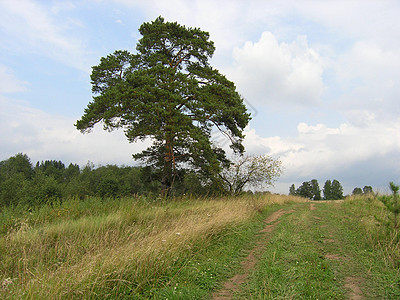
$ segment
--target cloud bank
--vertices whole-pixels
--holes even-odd
[[[305,36],[299,36],[296,40],[291,43],[279,43],[274,35],[270,32],[263,32],[259,40],[254,43],[250,41],[246,42],[243,47],[236,47],[233,51],[233,67],[226,71],[249,101],[254,105],[291,105],[295,104],[300,105],[308,104],[317,105],[320,101],[324,88],[322,77],[323,69],[323,64],[318,53],[308,46],[307,39]]]
[[[348,185],[348,189],[363,185],[383,186],[392,180],[400,182],[400,167],[397,159],[400,154],[399,134],[400,124],[399,88],[400,68],[400,27],[398,23],[400,5],[399,1],[263,1],[215,0],[132,1],[128,0],[47,2],[22,0],[18,1],[0,1],[0,33],[2,37],[0,67],[0,134],[1,160],[20,152],[26,152],[33,160],[54,159],[83,164],[90,160],[96,163],[132,164],[131,154],[139,151],[146,145],[128,143],[120,130],[113,133],[103,132],[100,125],[91,134],[82,135],[72,126],[76,120],[63,114],[50,114],[43,103],[62,107],[58,99],[37,100],[46,96],[46,91],[31,96],[41,78],[49,78],[48,87],[63,87],[66,78],[51,78],[46,72],[65,67],[64,74],[89,81],[88,71],[92,61],[98,61],[101,52],[129,44],[132,50],[138,36],[137,29],[140,24],[162,15],[168,20],[209,31],[217,50],[211,63],[237,85],[239,91],[257,113],[246,130],[245,145],[249,153],[273,155],[282,159],[286,172],[277,185],[277,192],[287,192],[289,185],[316,178],[322,181],[335,178]],[[78,117],[86,103],[77,105],[73,114]],[[74,96],[87,94],[88,90],[75,90]],[[71,95],[72,91],[59,89],[63,95]],[[110,24],[119,26],[107,31]],[[24,68],[24,62],[30,67]]]

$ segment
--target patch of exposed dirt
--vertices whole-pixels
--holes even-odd
[[[315,210],[316,208],[314,203],[311,203],[310,206],[310,210]]]
[[[338,242],[336,240],[332,239],[324,239],[323,242],[326,243],[333,243]]]
[[[355,300],[359,300],[364,299],[362,292],[362,291],[359,285],[360,281],[358,278],[352,277],[347,277],[345,280],[345,287],[350,290],[349,297],[349,299]]]
[[[279,224],[279,222],[274,223],[276,224],[269,224],[265,226],[261,231],[260,229],[260,232],[264,232],[268,233],[273,231],[271,230],[273,230],[275,226]]]
[[[289,212],[286,212],[282,209],[281,209],[277,211],[272,214],[265,220],[263,221],[267,224],[268,224],[272,223],[276,221],[282,216],[287,213]],[[289,211],[292,212],[294,211]]]
[[[334,260],[344,260],[345,258],[339,255],[335,254],[325,254],[325,258],[327,259]]]
[[[249,273],[255,266],[259,258],[259,254],[264,247],[265,247],[268,240],[268,236],[261,239],[257,244],[250,252],[243,262],[241,264],[244,273],[234,275],[234,276],[225,282],[223,288],[212,295],[212,299],[217,300],[221,300],[232,299],[233,293],[237,291],[242,283],[243,283],[247,280]],[[264,221],[267,225],[259,232],[262,233],[271,232],[279,223],[278,219],[284,215],[290,213],[294,212],[294,210],[287,211],[280,209],[272,214]]]

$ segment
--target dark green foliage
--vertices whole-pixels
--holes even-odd
[[[326,181],[323,188],[324,200],[331,200],[332,198],[332,184],[331,180],[326,180]]]
[[[294,195],[292,196],[296,195],[296,189],[294,184],[292,184],[289,189],[289,195]]]
[[[392,196],[383,196],[379,197],[379,199],[386,207],[392,214],[392,219],[394,226],[395,229],[398,230],[400,226],[400,198],[398,194],[400,187],[399,185],[394,184],[394,182],[390,182],[389,186],[392,192]]]
[[[100,197],[101,196],[103,198],[107,197],[111,197],[113,198],[117,196],[119,188],[118,183],[115,179],[109,178],[104,178],[99,182],[97,191]]]
[[[187,173],[184,178],[183,182],[183,186],[185,190],[185,192],[192,194],[196,194],[200,195],[202,194],[206,194],[207,191],[198,176],[194,173]]]
[[[363,191],[364,194],[372,194],[373,192],[373,190],[371,186],[364,186]]]
[[[296,190],[295,185],[291,185],[289,189],[289,195],[295,195],[311,199],[312,200],[322,200],[321,193],[317,179],[310,180],[312,181],[303,182],[301,186]],[[323,200],[336,200],[344,198],[343,193],[343,188],[338,180],[327,180],[324,185],[323,190],[324,196]],[[372,187],[371,190],[372,192]]]
[[[318,181],[316,179],[312,179],[314,180],[311,180],[311,183],[313,196],[312,200],[319,200],[323,199],[321,197],[321,191],[319,187]]]
[[[29,158],[26,154],[19,153],[15,155],[4,161],[0,162],[0,179],[4,179],[12,177],[13,175],[20,174],[25,178],[28,179],[32,178],[33,172],[34,174],[33,170],[32,165]]]
[[[296,191],[294,183],[290,188],[289,193],[291,195],[295,195],[313,200],[321,200],[321,193],[318,182],[315,178],[313,180],[305,182],[303,182],[301,186],[300,186]]]
[[[296,194],[299,196],[306,198],[312,199],[313,197],[313,190],[312,185],[310,181],[305,181],[307,182],[303,182],[301,186],[296,190]]]
[[[244,150],[242,145],[243,131],[250,119],[242,98],[237,92],[234,84],[210,66],[208,61],[212,56],[215,50],[213,42],[209,40],[209,34],[197,28],[187,28],[176,23],[165,22],[161,16],[154,21],[144,24],[138,29],[142,37],[136,46],[137,54],[126,51],[116,51],[101,60],[99,65],[94,67],[91,75],[93,96],[93,101],[89,103],[81,119],[76,122],[76,127],[83,132],[89,131],[96,123],[103,121],[104,129],[111,130],[122,127],[129,142],[151,138],[154,145],[133,157],[161,171],[162,194],[169,194],[180,170],[189,168],[206,176],[219,172],[221,165],[227,162],[224,151],[211,143],[211,130],[216,127],[230,139],[232,148],[240,153]]]
[[[354,188],[352,194],[353,195],[364,195],[362,194],[366,195],[373,194],[373,190],[371,186],[364,186],[364,188],[362,189],[358,187]]]
[[[34,168],[29,169],[30,161],[27,155],[19,154],[0,163],[0,208],[8,206],[16,206],[33,207],[48,204],[59,203],[69,198],[84,199],[89,196],[98,196],[102,198],[114,198],[138,195],[158,195],[160,188],[160,179],[162,175],[160,171],[150,166],[142,167],[136,167],[109,165],[96,168],[90,162],[82,169],[77,165],[71,163],[67,169],[61,161],[50,161],[38,162]],[[201,195],[221,195],[225,192],[222,185],[218,184],[218,180],[212,180],[200,176],[196,173],[180,170],[177,174],[175,186],[172,192],[174,196],[180,196],[184,194]]]
[[[28,203],[25,204],[34,205],[38,205],[48,203],[62,199],[62,187],[57,180],[53,175],[48,175],[43,172],[39,170],[39,171],[35,172],[35,175],[33,179],[30,183],[30,189]]]
[[[342,199],[344,198],[343,193],[343,188],[339,181],[335,179],[333,181],[329,180],[326,181],[323,188],[324,198],[326,200],[337,200]]]
[[[37,162],[35,169],[35,172],[39,172],[38,171],[42,172],[47,176],[51,176],[59,182],[61,182],[64,180],[65,166],[61,161],[51,160],[42,161],[41,163]]]
[[[353,189],[352,194],[353,195],[361,195],[363,194],[363,190],[360,188],[357,187]]]
[[[19,202],[24,201],[25,197],[26,186],[28,181],[22,173],[17,173],[3,178],[0,183],[0,206],[17,205]]]
[[[27,181],[32,179],[34,172],[30,160],[26,154],[20,153],[6,160],[0,162],[0,206],[11,205],[16,205],[20,202],[25,200],[26,196],[26,190]]]
[[[332,200],[344,199],[343,192],[343,188],[339,181],[333,179],[331,189],[332,196]]]

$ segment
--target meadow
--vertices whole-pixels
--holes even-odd
[[[147,197],[107,198],[89,197],[84,200],[72,198],[63,202],[42,206],[30,211],[9,207],[4,208],[0,214],[0,299],[229,299],[255,299],[320,298],[347,299],[353,291],[346,282],[352,277],[364,296],[373,295],[388,299],[400,297],[399,263],[400,251],[398,231],[390,227],[390,213],[376,197],[349,198],[341,202],[310,201],[297,197],[265,194],[227,198],[193,198],[187,196],[166,201]],[[217,298],[216,294],[233,275],[246,272],[246,280],[226,298]],[[274,230],[265,230],[265,219],[280,210],[287,213],[274,221]],[[249,270],[244,270],[243,263],[254,249],[258,249],[254,266]]]

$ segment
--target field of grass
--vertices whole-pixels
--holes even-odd
[[[231,296],[238,299],[357,299],[396,299],[400,298],[400,251],[398,233],[390,229],[389,214],[381,203],[375,198],[348,199],[342,202],[312,202],[290,196],[264,195],[222,199],[198,199],[184,198],[165,202],[142,198],[105,199],[89,198],[84,201],[72,199],[51,207],[46,205],[32,212],[6,208],[0,215],[0,299],[209,299],[235,274],[246,272],[246,279]],[[243,262],[254,248],[258,248],[256,265],[250,270],[243,270]],[[265,219],[278,210],[287,212],[272,223],[274,230],[265,230]]]
[[[250,246],[255,234],[262,223],[263,216],[285,202],[303,201],[295,198],[283,198],[271,195],[264,197],[244,197],[232,199],[179,199],[168,202],[151,201],[145,198],[128,198],[117,200],[105,200],[90,198],[85,201],[71,200],[52,207],[46,206],[32,212],[23,212],[3,211],[0,217],[0,279],[2,283],[0,298],[39,298],[43,299],[66,298],[122,298],[126,297],[145,298],[166,298],[187,293],[193,298],[204,298],[217,283],[234,271],[245,250]]]
[[[292,206],[294,212],[286,216],[276,227],[263,251],[256,268],[252,271],[248,281],[236,295],[237,299],[400,299],[399,243],[396,247],[389,249],[391,240],[390,235],[384,227],[376,221],[377,214],[383,218],[387,217],[384,208],[377,200],[358,199],[354,200],[309,203]]]

